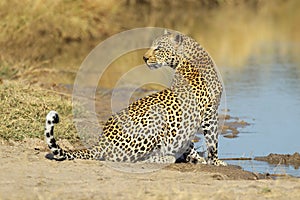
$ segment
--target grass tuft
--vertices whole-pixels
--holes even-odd
[[[56,134],[56,138],[67,139],[73,142],[78,141],[78,137],[76,133],[76,130],[72,122],[72,106],[69,97],[34,86],[23,85],[21,82],[5,82],[0,85],[0,102],[1,104],[0,111],[2,118],[0,122],[0,138],[7,140],[22,140],[26,138],[38,138],[43,139],[44,137],[43,133],[46,114],[51,110],[56,110],[60,115],[62,119],[60,124],[57,125]]]

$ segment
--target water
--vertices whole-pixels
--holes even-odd
[[[227,106],[230,110],[229,114],[240,118],[250,123],[251,125],[241,129],[237,138],[231,139],[220,137],[219,147],[220,157],[246,157],[265,156],[270,153],[291,154],[300,151],[300,133],[298,125],[300,124],[300,71],[299,64],[287,58],[281,58],[275,54],[267,54],[263,58],[251,58],[243,68],[219,67],[226,86],[227,100]],[[247,170],[265,173],[285,173],[300,177],[300,170],[287,166],[279,166],[269,165],[265,162],[253,161],[227,161],[231,164],[238,164]]]
[[[294,167],[286,165],[277,165],[269,164],[265,162],[253,160],[243,160],[239,161],[234,160],[226,162],[229,163],[229,164],[241,166],[244,170],[250,171],[256,173],[262,173],[267,174],[267,173],[271,174],[280,175],[287,175],[285,174],[291,175],[296,177],[300,177],[299,170],[300,169],[295,169]]]

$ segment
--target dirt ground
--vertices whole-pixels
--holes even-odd
[[[202,165],[180,164],[173,164],[155,172],[143,173],[129,173],[123,172],[113,169],[103,162],[97,161],[80,161],[82,160],[58,162],[45,158],[48,153],[47,147],[42,140],[36,139],[28,139],[21,143],[17,142],[1,142],[0,149],[0,199],[255,199],[300,199],[300,178],[285,177],[276,180],[272,179],[260,179],[259,175],[243,171],[233,166],[227,167],[218,167]],[[63,144],[65,147],[69,144]]]

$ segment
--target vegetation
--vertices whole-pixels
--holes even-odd
[[[54,83],[72,84],[77,70],[86,55],[100,42],[110,36],[121,31],[138,27],[153,26],[170,28],[191,35],[203,44],[215,59],[218,65],[222,65],[242,67],[244,62],[252,55],[261,53],[256,51],[256,47],[274,41],[279,42],[299,42],[299,27],[300,15],[298,11],[300,1],[296,0],[282,1],[283,0],[265,1],[215,0],[211,1],[205,0],[168,1],[162,0],[120,0],[100,1],[84,0],[78,1],[60,0],[56,1],[28,0],[21,1],[13,0],[2,0],[0,4],[0,78],[1,82],[0,87],[1,106],[0,113],[3,118],[0,123],[0,138],[20,140],[26,137],[43,137],[43,126],[46,113],[50,110],[58,110],[64,119],[64,123],[59,125],[59,137],[77,140],[76,132],[72,124],[71,105],[70,98],[64,95],[46,89]],[[108,87],[114,84],[117,75],[127,70],[125,64],[121,62],[123,67],[121,71],[112,70],[106,75],[111,82],[107,83]],[[279,56],[288,56],[292,59],[299,59],[299,44],[291,52],[285,49],[281,49]],[[266,46],[265,51],[274,51],[274,46]],[[137,58],[128,59],[138,63]],[[119,63],[114,65],[120,70]]]
[[[70,99],[66,96],[50,90],[47,90],[34,86],[25,85],[20,82],[10,81],[0,84],[0,111],[2,118],[0,122],[0,138],[6,139],[21,140],[27,137],[35,137],[43,139],[43,135],[45,119],[46,114],[51,110],[58,110],[63,118],[64,123],[60,123],[58,126],[57,136],[60,138],[64,138],[73,141],[79,140],[78,139],[75,128],[72,124],[72,107]]]

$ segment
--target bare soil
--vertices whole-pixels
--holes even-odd
[[[181,164],[173,164],[157,171],[146,173],[127,173],[112,169],[105,162],[80,160],[59,162],[47,159],[48,150],[43,140],[36,139],[28,139],[23,142],[6,142],[2,141],[0,147],[0,199],[241,199],[252,199],[256,198],[261,199],[300,199],[300,179],[290,177],[286,177],[276,180],[267,178],[263,176],[244,171],[234,166],[224,167],[219,167],[203,165]],[[66,140],[61,140],[60,144],[65,147],[71,146]]]

